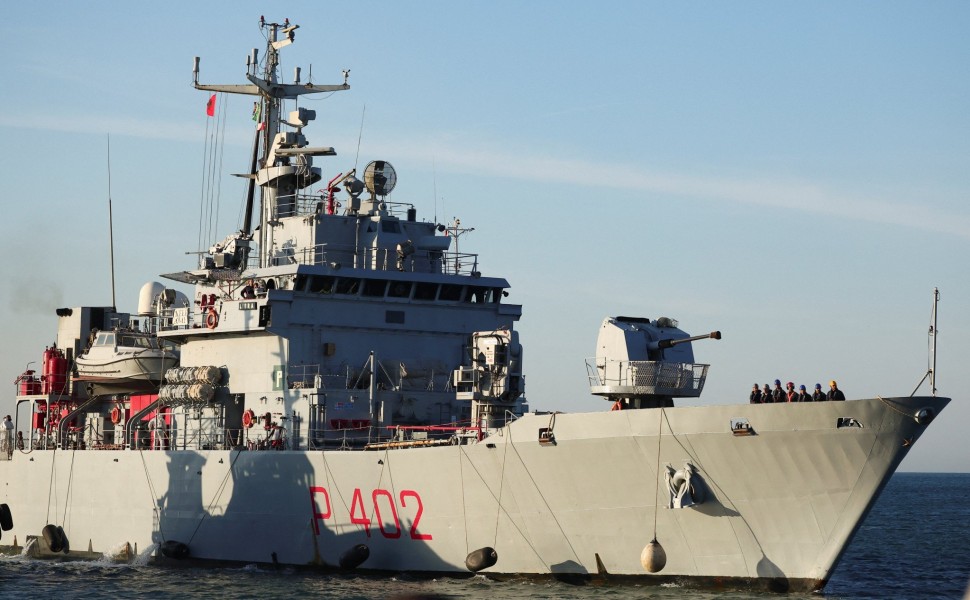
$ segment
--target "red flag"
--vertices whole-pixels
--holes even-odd
[[[207,103],[206,111],[208,116],[210,117],[214,116],[215,112],[216,95],[214,93],[210,98]]]

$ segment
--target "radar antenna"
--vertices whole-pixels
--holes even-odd
[[[395,188],[397,178],[396,171],[390,163],[385,161],[377,160],[369,163],[366,167],[364,173],[364,180],[367,190],[371,193],[372,197],[377,196],[385,197]]]

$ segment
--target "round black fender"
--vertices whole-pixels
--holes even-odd
[[[0,504],[0,530],[7,531],[11,530],[13,527],[13,522],[11,512],[9,506],[6,504]]]
[[[369,549],[367,545],[363,544],[358,544],[349,549],[339,557],[339,564],[342,569],[351,570],[355,569],[369,558]]]
[[[62,550],[61,550],[64,554],[68,554],[70,552],[70,548],[69,541],[64,530],[62,526],[57,526],[57,532],[60,538]]]
[[[173,540],[166,540],[161,544],[160,549],[163,556],[178,560],[188,558],[190,553],[189,548],[186,544]]]
[[[42,531],[42,535],[50,550],[55,553],[60,552],[64,549],[64,539],[58,529],[58,527],[52,524],[47,524]]]
[[[483,547],[468,554],[465,563],[466,567],[469,571],[476,572],[494,566],[497,562],[497,553],[492,547]]]

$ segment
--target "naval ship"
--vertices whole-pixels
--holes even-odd
[[[248,56],[245,81],[235,85],[202,84],[196,57],[193,85],[207,94],[252,95],[256,128],[243,226],[198,255],[198,262],[143,286],[134,314],[110,306],[58,308],[56,342],[44,350],[41,373],[25,372],[17,381],[16,410],[0,453],[0,552],[42,558],[289,565],[345,572],[547,577],[573,581],[699,584],[789,591],[822,589],[893,471],[950,399],[933,396],[880,397],[837,402],[677,406],[676,400],[701,396],[709,366],[695,362],[692,344],[721,334],[688,335],[674,319],[614,316],[602,321],[593,357],[585,360],[591,393],[604,399],[602,410],[588,413],[530,412],[524,390],[523,349],[515,328],[523,309],[507,301],[509,282],[480,271],[477,255],[458,252],[462,225],[421,220],[412,204],[391,199],[398,175],[388,160],[374,160],[361,171],[338,168],[333,147],[311,145],[305,135],[317,113],[296,103],[301,96],[349,90],[347,73],[334,85],[281,81],[280,52],[294,42],[298,25],[260,20],[267,47]],[[101,371],[96,386],[78,368],[93,342],[122,360],[147,351],[171,357],[133,378]],[[125,335],[142,339],[142,350],[118,342]]]

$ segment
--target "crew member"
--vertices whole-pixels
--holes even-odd
[[[772,401],[776,403],[782,403],[788,401],[784,390],[782,389],[780,380],[776,379],[774,382],[775,387],[772,393]]]
[[[820,383],[815,383],[815,389],[812,396],[812,400],[817,402],[818,401],[823,401],[827,400],[825,392],[822,391]]]
[[[794,383],[790,381],[786,383],[785,402],[798,402],[797,393],[795,390]]]
[[[757,383],[755,383],[750,394],[749,399],[750,403],[754,404],[763,402],[762,395],[759,387]]]
[[[763,387],[762,396],[762,403],[772,403],[773,400],[769,384],[765,383]]]
[[[801,402],[813,402],[812,396],[808,395],[805,385],[800,385],[796,400],[794,401]]]
[[[10,415],[6,415],[3,420],[0,430],[0,452],[5,452],[9,455],[12,455],[13,449],[13,431],[14,427]]]
[[[842,391],[838,388],[837,383],[834,379],[829,382],[830,390],[827,395],[827,399],[830,400],[843,401],[846,399]]]

